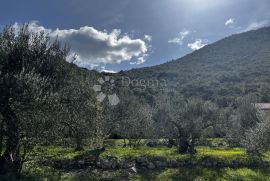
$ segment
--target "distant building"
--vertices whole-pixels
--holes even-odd
[[[270,103],[257,103],[256,102],[255,107],[264,112],[269,116],[270,116]]]

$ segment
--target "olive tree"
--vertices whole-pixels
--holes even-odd
[[[127,145],[136,147],[140,145],[141,140],[147,138],[151,138],[153,135],[154,131],[154,123],[152,117],[152,109],[148,104],[144,103],[140,103],[131,97],[130,100],[123,100],[121,104],[121,108],[122,110],[120,116],[119,114],[120,124],[118,128],[118,134],[122,136],[123,138],[128,139],[128,144],[124,145],[126,146]]]
[[[226,126],[228,131],[226,136],[231,145],[236,146],[241,146],[241,142],[245,137],[245,133],[249,130],[253,129],[257,124],[263,121],[263,116],[259,110],[254,104],[255,100],[249,96],[247,97],[242,97],[237,99],[236,102],[236,110],[235,108],[232,112],[231,110],[231,115],[228,122]]]
[[[241,145],[245,147],[249,153],[253,153],[258,154],[262,153],[270,149],[270,144],[269,146],[270,140],[270,121],[268,117],[265,117],[262,122],[257,123],[255,127],[251,129],[249,129],[245,132],[244,137],[241,141]]]
[[[179,153],[195,153],[195,145],[198,140],[202,135],[204,130],[212,126],[216,125],[219,116],[218,109],[216,105],[210,102],[205,102],[199,99],[190,99],[184,100],[181,96],[177,97],[173,96],[173,97],[168,96],[161,104],[162,106],[158,109],[164,109],[168,116],[167,121],[175,128],[170,132],[173,132],[175,137],[177,138],[177,142],[178,148]]]
[[[96,116],[92,126],[93,126],[93,134],[91,138],[92,143],[91,145],[96,149],[105,149],[105,140],[109,138],[116,130],[119,126],[120,122],[118,115],[119,115],[118,109],[119,110],[117,106],[112,106],[107,103],[106,101],[102,103],[98,102],[96,104]]]
[[[4,141],[4,123],[2,117],[2,115],[0,115],[0,154],[2,154],[3,147]]]
[[[229,135],[232,140],[233,140],[235,144],[245,147],[249,153],[258,154],[262,153],[266,151],[270,148],[269,146],[270,140],[270,131],[269,133],[270,124],[269,115],[254,104],[255,101],[250,97],[245,98],[240,98],[238,101],[238,107],[236,111],[233,122],[235,123]]]
[[[2,118],[1,125],[1,139],[4,139],[4,149],[0,156],[0,173],[3,174],[8,172],[19,173],[25,160],[27,154],[38,141],[45,139],[51,125],[53,125],[52,120],[46,116],[49,112],[53,111],[54,103],[57,100],[53,92],[59,88],[61,77],[65,76],[64,65],[66,64],[65,60],[68,50],[67,48],[61,48],[59,42],[50,42],[44,33],[30,33],[27,25],[23,25],[18,33],[11,27],[5,28],[0,34],[0,113]]]
[[[75,150],[79,151],[83,149],[83,139],[91,138],[93,134],[94,130],[93,125],[95,120],[96,114],[96,109],[95,105],[96,99],[94,99],[94,93],[91,87],[91,83],[88,79],[86,74],[76,74],[76,72],[71,72],[70,78],[67,85],[61,89],[60,94],[60,102],[58,115],[60,132],[64,138],[67,137],[73,139],[75,144]]]

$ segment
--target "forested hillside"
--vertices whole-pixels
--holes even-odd
[[[235,97],[251,94],[255,95],[259,101],[266,102],[270,101],[269,93],[270,89],[269,85],[270,79],[270,27],[257,30],[235,35],[228,37],[185,56],[182,58],[160,65],[152,67],[132,70],[123,73],[123,74],[136,79],[156,79],[160,80],[165,79],[167,82],[167,88],[171,91],[175,91],[188,97],[198,97],[216,102],[221,106],[228,106]]]

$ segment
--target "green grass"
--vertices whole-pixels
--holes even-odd
[[[114,170],[110,172],[109,176],[106,176],[106,174],[100,173],[96,175],[92,173],[76,174],[55,169],[50,167],[39,165],[37,161],[40,158],[59,160],[72,160],[78,157],[87,155],[96,154],[92,151],[87,150],[74,153],[74,148],[70,148],[58,146],[40,146],[35,148],[35,153],[30,156],[31,160],[26,163],[23,168],[23,176],[21,180],[26,181],[44,180],[49,181],[73,181],[81,180],[79,181],[96,180],[121,180],[122,177],[126,180],[208,180],[217,180],[221,181],[226,180],[270,180],[270,169],[234,168],[201,168],[197,167],[191,168],[165,169],[164,170],[148,171],[145,173],[133,174],[135,173],[128,173],[121,170]],[[131,157],[138,157],[142,156],[153,157],[161,157],[172,160],[186,160],[191,159],[199,162],[209,158],[223,163],[232,163],[230,162],[246,163],[253,160],[246,154],[246,151],[241,148],[229,148],[225,146],[217,147],[209,145],[207,146],[200,146],[196,148],[197,152],[196,154],[192,156],[188,154],[178,154],[176,148],[158,147],[151,147],[141,146],[137,148],[126,147],[122,147],[124,142],[122,138],[118,140],[109,140],[113,145],[106,147],[106,150],[99,156],[106,158],[109,153],[112,154],[120,159]],[[212,139],[208,142],[215,143],[214,145],[221,145],[222,139]],[[263,160],[270,162],[270,151],[263,155]]]
[[[263,157],[249,156],[243,148],[214,148],[202,146],[196,148],[197,152],[195,155],[185,154],[178,154],[176,147],[171,148],[163,147],[149,147],[143,146],[135,148],[129,147],[120,147],[114,146],[106,148],[105,152],[100,155],[103,159],[104,158],[111,154],[119,159],[132,158],[141,157],[143,156],[151,158],[156,157],[161,157],[167,160],[178,160],[184,164],[190,161],[198,166],[203,165],[207,165],[211,168],[212,163],[217,164],[221,167],[228,166],[233,166],[231,167],[239,166],[256,167],[260,166],[265,162],[270,163],[269,160],[270,156],[270,152]]]
[[[126,147],[119,147],[113,146],[115,147],[110,147],[106,149],[107,150],[100,155],[104,157],[110,153],[119,158],[136,157],[142,156],[157,157],[164,157],[168,159],[172,159],[176,160],[189,158],[191,156],[188,154],[178,154],[176,148],[158,147],[157,148],[149,147],[144,146],[136,148]],[[243,159],[247,157],[245,150],[241,148],[223,148],[217,149],[219,148],[201,147],[197,147],[197,152],[195,156],[198,159],[209,156],[215,158],[223,159],[238,158],[243,158]]]
[[[59,170],[46,166],[39,165],[36,161],[29,161],[24,164],[24,167],[22,171],[22,176],[21,180],[24,181],[35,181],[39,180],[50,181],[71,181],[73,180],[71,175],[60,170]]]
[[[107,150],[100,155],[103,157],[105,157],[110,153],[119,158],[136,157],[142,156],[157,157],[165,157],[171,159],[178,159],[188,156],[186,155],[182,155],[177,153],[176,148],[172,148],[170,149],[166,147],[159,147],[155,148],[143,146],[141,147],[134,148],[132,147],[110,147],[106,149]]]
[[[270,171],[269,169],[263,170],[244,168],[233,169],[231,168],[214,169],[202,168],[181,168],[177,169],[167,169],[138,176],[137,175],[137,180],[161,180],[172,181],[176,180],[187,181],[191,181],[195,180],[202,181],[265,181],[270,180]]]
[[[80,151],[75,152],[74,149],[75,148],[71,148],[59,146],[39,146],[35,148],[34,153],[32,156],[43,157],[51,159],[59,160],[70,159],[70,160],[73,159],[78,156],[86,153],[87,151],[88,150]]]
[[[44,158],[52,160],[71,160],[76,159],[76,157],[83,155],[92,154],[90,150],[79,151],[75,152],[73,148],[58,146],[38,146],[34,149],[34,153],[30,155],[30,161],[26,162],[23,167],[21,180],[24,181],[35,181],[39,180],[43,181],[73,181],[74,177],[70,174],[65,172],[64,171],[55,169],[48,166],[44,166],[37,163],[40,158]]]
[[[198,153],[205,155],[217,156],[228,157],[241,155],[245,155],[246,153],[246,151],[242,148],[216,148],[204,147],[200,146],[202,147],[198,147],[195,149],[199,152]]]
[[[241,158],[246,157],[246,151],[242,148],[217,148],[203,147],[201,146],[196,148],[197,152],[197,156],[201,157],[208,156],[214,157],[217,158],[222,158],[243,157]]]

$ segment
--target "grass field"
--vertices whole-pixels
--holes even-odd
[[[265,181],[270,180],[270,170],[268,169],[263,170],[244,168],[239,168],[235,169],[229,168],[216,169],[202,168],[181,168],[177,169],[167,169],[156,172],[147,173],[141,176],[138,176],[137,180],[184,180],[191,181],[195,180],[202,181]]]
[[[199,180],[211,181],[218,180],[222,181],[227,180],[247,180],[254,181],[252,180],[265,181],[270,180],[270,169],[266,168],[250,168],[246,167],[232,168],[227,167],[221,168],[209,168],[199,167],[187,168],[167,169],[142,171],[137,173],[127,172],[124,170],[119,169],[115,170],[99,170],[95,173],[85,170],[69,171],[59,170],[46,166],[42,165],[37,162],[40,158],[59,160],[72,160],[79,156],[91,154],[94,153],[90,150],[85,149],[85,151],[75,152],[73,148],[69,148],[57,146],[35,147],[35,152],[31,155],[31,159],[24,165],[23,172],[23,176],[21,180],[61,181],[108,180]],[[192,159],[198,161],[202,160],[205,158],[211,158],[225,163],[236,162],[248,162],[250,159],[245,150],[241,148],[234,148],[211,146],[201,146],[197,147],[197,153],[193,156],[186,154],[178,154],[176,148],[158,147],[149,147],[141,145],[139,148],[121,147],[122,140],[114,140],[115,144],[108,146],[104,152],[99,156],[105,158],[109,153],[120,159],[145,156],[150,157],[163,157],[170,160],[177,160]],[[261,158],[265,161],[270,162],[270,151]],[[0,180],[10,180],[11,176],[4,178],[0,178]],[[210,140],[210,142],[217,142],[217,140]]]

